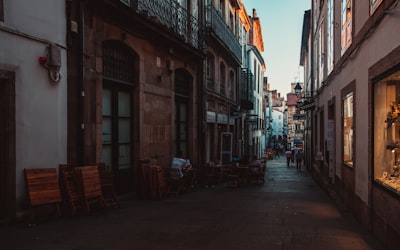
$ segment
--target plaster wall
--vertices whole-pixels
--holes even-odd
[[[371,142],[368,136],[369,120],[370,116],[368,108],[368,104],[370,100],[370,94],[368,91],[368,82],[369,78],[368,71],[370,67],[397,47],[399,46],[400,34],[397,30],[400,16],[395,13],[399,13],[400,8],[398,5],[391,15],[387,15],[379,25],[365,40],[354,53],[350,57],[347,64],[334,79],[332,83],[327,88],[325,93],[326,97],[336,95],[340,100],[340,90],[351,82],[355,80],[356,84],[355,120],[356,126],[355,137],[356,135],[355,148],[356,152],[355,173],[355,191],[362,201],[368,204],[368,185],[369,158],[364,156],[368,155],[368,147]],[[342,134],[341,132],[336,134],[336,152],[342,152],[340,143]],[[336,154],[337,170],[343,167],[341,153]],[[342,102],[337,102],[336,117],[341,117],[341,112]],[[341,130],[341,119],[337,119],[335,124],[336,128]],[[328,98],[321,98],[321,100],[328,100]]]
[[[16,191],[17,201],[22,200],[25,190],[23,174],[23,168],[57,168],[59,163],[66,163],[67,142],[66,138],[67,132],[67,117],[66,52],[64,48],[66,27],[65,20],[65,1],[57,0],[26,1],[20,0],[4,1],[4,22],[0,22],[0,69],[15,72],[16,132]],[[46,69],[38,63],[38,57],[46,55],[46,48],[49,43],[58,43],[61,47],[61,73],[62,77],[59,83],[51,83]]]

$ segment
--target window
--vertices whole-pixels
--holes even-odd
[[[175,84],[175,126],[174,149],[174,153],[183,152],[187,156],[189,156],[188,152],[189,148],[189,109],[190,89],[193,79],[187,71],[181,69],[176,71]]]
[[[234,74],[234,73],[231,69],[229,73],[228,87],[229,95],[228,97],[232,100],[234,100],[235,81]]]
[[[326,54],[327,70],[327,74],[328,74],[332,71],[334,64],[334,0],[328,0],[327,19],[328,17],[327,28],[327,49]]]
[[[219,7],[219,11],[223,20],[225,20],[225,2],[224,0],[220,0]]]
[[[220,66],[220,94],[224,96],[227,94],[225,92],[226,88],[226,68],[225,66],[221,61]]]
[[[325,48],[324,43],[325,45],[324,39],[325,35],[324,24],[325,23],[324,20],[322,20],[318,35],[319,35],[319,40],[318,38],[319,43],[318,50],[318,59],[319,65],[318,69],[319,73],[319,86],[321,86],[324,78],[324,58]]]
[[[372,15],[382,2],[382,0],[370,0],[370,15]]]
[[[342,0],[341,11],[342,20],[341,21],[341,54],[343,55],[347,49],[351,44],[352,40],[352,0]]]
[[[343,97],[343,103],[343,160],[346,165],[353,167],[353,133],[354,135],[353,126],[353,94],[352,92]]]
[[[207,59],[206,71],[207,77],[207,88],[208,88],[215,91],[215,79],[214,81],[215,75],[214,71],[215,69],[215,59],[213,54],[209,53],[208,52]]]
[[[134,90],[136,73],[135,68],[137,58],[133,51],[124,44],[117,41],[104,41],[102,46],[103,74],[102,107],[102,161],[108,165],[115,171],[128,171],[132,165],[133,155],[133,135],[132,130],[133,124],[132,93]]]
[[[373,122],[374,160],[374,180],[379,183],[400,194],[400,79],[400,69],[373,84],[373,116]]]

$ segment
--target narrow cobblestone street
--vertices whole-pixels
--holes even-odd
[[[191,193],[184,194],[178,198],[170,196],[160,201],[138,200],[127,196],[121,200],[122,208],[98,211],[89,216],[81,216],[43,222],[32,228],[23,223],[0,226],[0,241],[1,249],[122,249],[325,249],[349,249],[353,250],[364,249],[384,249],[365,229],[361,227],[345,209],[339,209],[327,195],[312,179],[305,170],[297,172],[295,168],[286,168],[286,160],[282,158],[267,162],[266,180],[264,184],[251,184],[236,188],[229,188],[223,185],[207,188],[203,188]]]

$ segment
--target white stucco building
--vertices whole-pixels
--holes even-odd
[[[0,126],[0,199],[2,203],[0,214],[0,220],[6,219],[17,212],[23,200],[25,190],[23,172],[24,168],[57,168],[58,164],[66,162],[67,150],[67,125],[66,44],[66,32],[65,1],[59,0],[28,1],[22,0],[1,0],[0,21],[0,96],[2,102],[0,112],[1,117]],[[38,61],[41,56],[42,64]]]

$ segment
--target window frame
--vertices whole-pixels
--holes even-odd
[[[354,168],[355,156],[354,147],[356,127],[355,124],[355,96],[355,89],[351,89],[342,93],[342,148],[342,156],[343,164],[351,168]],[[346,138],[347,134],[345,131],[350,127],[349,134],[351,131],[351,138]],[[345,112],[346,108],[346,103],[352,106],[347,108],[352,109],[347,112]],[[352,122],[349,126],[345,124],[350,121]],[[351,152],[347,156],[346,151]],[[351,120],[346,120],[347,117]],[[349,113],[352,114],[345,115]],[[346,156],[349,158],[347,160]],[[348,150],[345,149],[348,148]]]
[[[373,15],[376,10],[380,5],[383,1],[381,0],[370,0],[370,15]]]
[[[353,11],[353,0],[342,0],[341,3],[341,56],[345,53],[352,43],[352,33],[353,27],[352,29]]]
[[[398,116],[388,116],[392,112],[398,112],[399,99],[396,97],[400,91],[400,87],[397,80],[400,75],[400,65],[399,65],[380,76],[372,80],[372,87],[373,91],[372,100],[373,105],[372,110],[373,115],[372,124],[374,129],[372,133],[372,140],[373,144],[372,149],[373,161],[372,170],[372,178],[373,182],[398,195],[400,195],[400,189],[398,185],[396,179],[399,178],[395,173],[394,169],[399,167],[399,153],[398,140],[393,141],[393,136],[398,138],[398,134],[393,135],[393,128],[398,125]],[[379,130],[379,124],[385,124],[386,133],[384,137],[377,136],[377,130]],[[396,103],[397,107],[388,108],[390,103]],[[396,84],[395,91],[387,89],[389,86],[394,87]],[[382,96],[382,88],[385,92],[385,96]],[[378,152],[378,149],[383,149],[385,150]],[[383,105],[386,109],[382,109]],[[389,134],[392,135],[389,139]],[[392,96],[388,95],[389,92]]]

